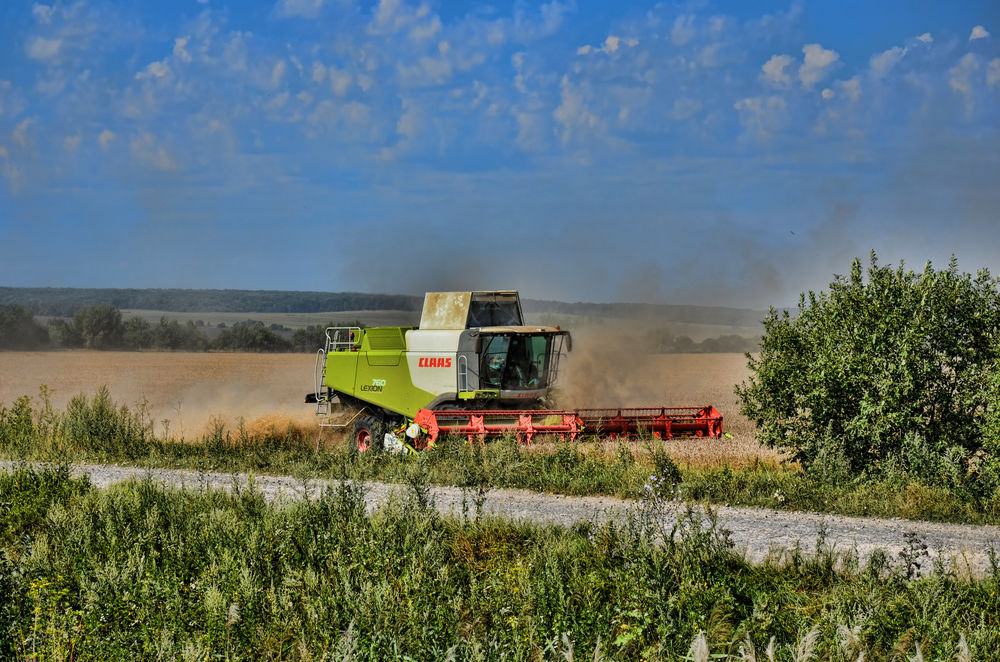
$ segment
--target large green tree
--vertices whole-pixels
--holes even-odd
[[[848,276],[836,276],[827,292],[802,294],[796,314],[768,312],[759,355],[747,355],[752,376],[736,390],[742,401],[741,412],[757,423],[759,439],[771,446],[788,450],[808,465],[828,452],[831,443],[854,470],[876,470],[894,462],[903,451],[917,443],[933,456],[967,459],[984,447],[984,427],[996,414],[997,398],[987,386],[996,377],[1000,314],[1000,282],[983,269],[975,275],[959,272],[954,256],[946,270],[934,270],[929,262],[921,272],[879,265],[873,251],[867,273],[856,259]]]

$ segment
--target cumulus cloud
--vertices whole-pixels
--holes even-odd
[[[881,53],[874,55],[870,58],[869,65],[872,75],[876,78],[882,78],[894,67],[899,63],[906,54],[908,49],[896,46]]]
[[[676,18],[671,29],[670,36],[671,42],[674,46],[681,47],[693,40],[696,35],[694,24],[695,17],[690,15],[683,15]]]
[[[142,164],[164,172],[176,172],[180,170],[180,166],[169,153],[167,149],[156,141],[153,135],[146,131],[132,138],[131,143],[131,149],[134,159]]]
[[[594,130],[598,125],[598,117],[588,108],[585,98],[578,86],[571,81],[568,76],[564,75],[561,80],[560,104],[553,112],[553,118],[563,127],[562,136],[562,142],[567,145],[577,131],[586,132]]]
[[[97,142],[103,150],[107,150],[112,144],[115,141],[116,137],[115,133],[105,128],[97,137]]]
[[[40,37],[34,37],[29,40],[26,47],[26,53],[30,58],[41,61],[51,60],[55,58],[60,54],[63,44],[62,40],[58,38],[51,39]]]
[[[930,32],[926,32],[916,38],[923,43],[928,43],[928,44],[933,42],[933,38]]]
[[[183,62],[187,63],[191,62],[192,58],[187,50],[187,47],[190,37],[181,37],[174,40],[173,55]]]
[[[981,25],[977,25],[973,27],[969,37],[969,41],[987,38],[991,34]]]
[[[823,99],[828,100],[833,99],[835,95],[834,91],[830,88],[826,88],[822,90],[821,95]]]
[[[31,126],[35,122],[34,118],[28,118],[19,123],[15,128],[11,134],[11,140],[23,148],[29,147],[30,143],[30,137],[28,133]]]
[[[785,70],[792,62],[792,58],[787,55],[774,55],[761,67],[762,75],[766,81],[774,85],[780,86],[784,86],[789,84],[791,80],[789,75]]]
[[[623,44],[629,48],[633,48],[639,44],[638,38],[623,38],[613,35],[609,35],[600,47],[593,47],[589,45],[580,46],[577,50],[577,54],[584,55],[592,53],[600,53],[611,54],[617,52]]]
[[[331,66],[328,70],[332,93],[338,97],[344,97],[349,90],[352,82],[352,77],[351,72],[345,69],[341,69]]]
[[[66,151],[71,152],[75,152],[81,144],[82,140],[82,135],[73,135],[65,138],[63,142]]]
[[[280,0],[275,7],[276,14],[281,17],[300,17],[310,19],[314,19],[318,17],[324,4],[324,0]]]
[[[287,65],[285,59],[279,59],[274,65],[271,70],[270,83],[271,87],[274,88],[278,87],[281,83],[287,70]]]
[[[1000,83],[1000,58],[996,58],[989,62],[987,73],[987,84],[991,86]]]
[[[54,7],[42,4],[33,4],[32,11],[38,23],[46,25],[51,24],[54,12]]]
[[[818,82],[827,74],[829,69],[839,58],[839,54],[832,50],[825,49],[818,43],[803,45],[804,61],[799,70],[799,78],[803,86],[807,88],[811,87]]]
[[[973,54],[969,53],[959,60],[957,64],[949,70],[948,84],[951,89],[962,97],[964,101],[967,115],[971,114],[975,108],[975,100],[972,85],[972,78],[979,67],[979,61]]]
[[[776,96],[744,98],[733,105],[738,112],[741,124],[746,129],[754,133],[761,139],[765,139],[781,128],[784,123],[788,103],[782,98]]]
[[[161,79],[172,73],[166,60],[152,62],[143,70],[134,75],[137,80],[150,79]]]
[[[856,102],[860,99],[862,92],[861,83],[859,78],[856,76],[840,83],[840,88],[844,95],[848,97],[851,101]]]
[[[326,66],[322,62],[316,61],[313,63],[311,77],[312,81],[316,83],[321,83],[326,78],[327,72]]]

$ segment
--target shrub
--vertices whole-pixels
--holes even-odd
[[[982,384],[996,378],[1000,296],[998,281],[983,269],[974,276],[959,273],[953,257],[947,270],[935,271],[928,262],[921,273],[878,265],[874,252],[865,278],[859,259],[853,262],[849,277],[836,276],[828,292],[802,294],[796,316],[771,310],[764,320],[765,332],[758,357],[747,355],[751,378],[735,390],[742,401],[741,412],[757,423],[759,439],[771,446],[787,449],[807,465],[817,460],[833,440],[853,469],[881,472],[890,458],[898,457],[908,434],[921,434],[935,456],[961,466],[984,445],[984,425],[997,417],[997,401]]]
[[[282,352],[291,351],[292,344],[257,321],[256,323],[240,323],[225,331],[216,338],[210,346],[214,349],[233,351],[274,352]]]
[[[8,305],[0,309],[0,349],[6,349],[29,350],[43,347],[49,344],[49,332],[37,322],[29,309],[18,305]]]

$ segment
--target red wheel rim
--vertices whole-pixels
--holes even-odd
[[[356,442],[358,451],[362,452],[366,451],[370,448],[371,440],[371,435],[369,431],[365,429],[362,429],[357,431]]]

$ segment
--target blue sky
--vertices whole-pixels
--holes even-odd
[[[953,252],[963,269],[1000,271],[1000,9],[995,1],[609,3],[579,0],[501,3],[322,0],[107,2],[84,0],[54,4],[3,2],[0,18],[0,284],[25,286],[249,288],[422,293],[426,289],[517,288],[531,298],[719,304],[752,307],[792,304],[805,288],[820,288],[874,248],[884,262],[944,265]]]

